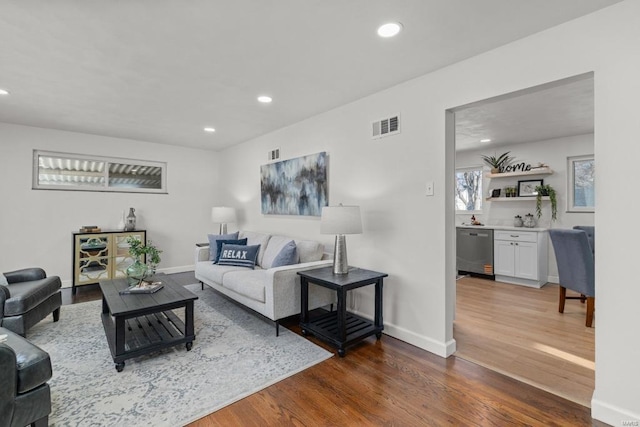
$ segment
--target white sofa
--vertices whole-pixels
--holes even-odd
[[[195,253],[195,278],[201,282],[275,322],[277,336],[279,333],[279,320],[301,312],[300,277],[296,272],[333,265],[332,261],[324,251],[324,247],[320,242],[294,239],[289,237],[248,231],[239,231],[239,239],[247,238],[247,245],[260,245],[255,270],[243,267],[216,265],[209,258],[209,246],[197,246]],[[295,240],[299,263],[285,266],[269,268],[271,262],[284,242]],[[309,310],[333,304],[336,298],[335,292],[315,285],[309,285]]]

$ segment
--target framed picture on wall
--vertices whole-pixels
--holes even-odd
[[[537,180],[522,180],[518,181],[518,197],[535,197],[537,194],[535,188],[544,184],[542,179]]]

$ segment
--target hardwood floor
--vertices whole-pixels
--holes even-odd
[[[585,327],[586,305],[576,300],[567,300],[564,314],[558,312],[558,285],[548,284],[540,289],[536,289],[475,278],[464,278],[457,281],[456,318],[454,325],[454,337],[457,343],[456,356],[472,361],[588,407],[595,387],[595,328]]]
[[[444,359],[384,334],[380,342],[371,337],[349,349],[345,358],[333,357],[190,424],[193,427],[241,425],[246,426],[273,426],[386,425],[412,426],[471,425],[496,425],[605,426],[591,419],[589,409],[513,379],[499,373],[454,356]],[[62,298],[69,303],[100,298],[100,290],[82,289],[75,298]],[[298,317],[294,317],[284,320],[282,325],[299,334]],[[329,350],[333,349],[311,336],[311,340]]]

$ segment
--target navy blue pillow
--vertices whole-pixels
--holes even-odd
[[[215,264],[217,264],[219,260],[222,246],[225,244],[246,245],[247,243],[247,238],[243,238],[245,239],[237,239],[239,240],[231,239],[225,239],[217,240],[216,243],[217,248],[216,252],[216,256],[213,262]]]
[[[248,245],[223,244],[222,246],[218,265],[234,266],[245,267],[254,269],[260,245],[246,246]]]

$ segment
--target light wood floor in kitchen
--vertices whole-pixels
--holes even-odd
[[[564,314],[558,313],[558,284],[547,284],[541,290],[470,277],[457,280],[456,317],[454,324],[454,337],[457,342],[456,356],[471,361],[580,404],[589,407],[594,388],[595,328],[585,328],[585,305],[578,300],[567,300]]]

